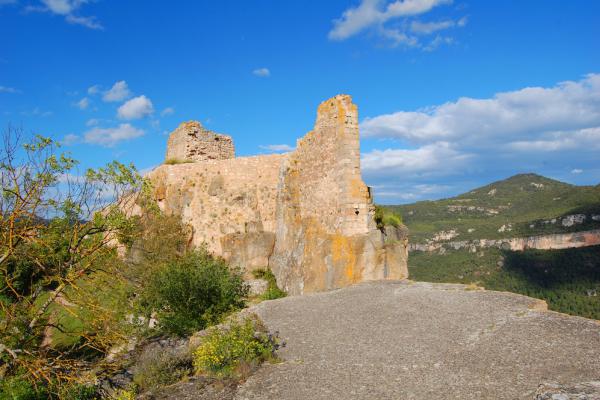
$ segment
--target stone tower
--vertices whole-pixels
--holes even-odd
[[[174,162],[193,162],[209,160],[215,160],[230,159],[235,157],[234,145],[231,137],[226,135],[219,134],[206,129],[197,121],[190,121],[179,124],[179,127],[170,134],[167,147],[166,160]]]

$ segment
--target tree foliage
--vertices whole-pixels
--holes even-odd
[[[39,381],[58,381],[77,365],[69,355],[87,349],[105,350],[111,341],[100,335],[93,334],[83,338],[77,346],[54,355],[42,342],[49,329],[62,329],[49,315],[50,308],[71,303],[65,297],[68,293],[80,290],[81,282],[104,268],[113,268],[116,264],[105,261],[115,259],[119,237],[123,238],[131,233],[134,221],[129,213],[137,195],[145,193],[143,180],[134,167],[113,162],[102,168],[78,174],[77,162],[66,153],[60,153],[58,143],[41,136],[33,136],[27,142],[21,130],[10,127],[2,133],[2,152],[0,156],[0,181],[2,185],[0,200],[0,359],[3,374],[19,371]],[[110,311],[95,307],[97,321],[102,321],[103,312]]]
[[[468,284],[473,283],[491,290],[508,291],[546,300],[550,309],[561,312],[600,320],[600,246],[589,247],[558,250],[540,250],[510,251],[491,248],[472,253],[465,249],[457,250],[448,250],[443,254],[431,252],[411,252],[409,259],[409,273],[412,279],[433,282],[443,282]]]

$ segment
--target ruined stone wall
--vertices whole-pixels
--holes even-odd
[[[296,179],[300,184],[298,200],[302,218],[316,217],[328,233],[340,233],[348,235],[368,233],[369,223],[372,218],[373,209],[368,188],[361,179],[360,166],[360,150],[358,126],[358,110],[349,96],[337,96],[320,104],[314,129],[297,142],[297,150],[290,155],[289,186],[293,186],[291,182]]]
[[[197,121],[191,121],[180,124],[178,128],[170,134],[167,147],[166,160],[172,162],[193,162],[209,160],[216,160],[231,159],[235,157],[233,141],[230,136],[219,134],[206,129]]]
[[[170,214],[181,215],[183,221],[193,228],[193,244],[197,246],[206,243],[211,251],[222,255],[221,237],[231,234],[252,232],[256,230],[274,232],[277,194],[277,184],[280,168],[284,155],[266,155],[268,156],[245,157],[228,160],[215,160],[198,163],[189,163],[174,165],[162,165],[150,173],[149,177],[154,183],[155,195],[161,209]]]
[[[407,277],[407,230],[387,226],[384,231],[377,230],[374,220],[374,208],[370,192],[360,176],[360,156],[357,108],[348,95],[339,95],[319,105],[314,129],[298,141],[296,150],[287,154],[204,161],[177,165],[163,165],[148,175],[154,184],[159,205],[165,212],[178,214],[193,228],[195,245],[206,243],[210,250],[249,271],[259,267],[269,267],[275,275],[280,286],[293,295],[341,287],[365,280],[384,279],[401,279]],[[168,145],[180,146],[176,139],[181,132],[174,131]],[[179,151],[168,149],[167,154]]]
[[[357,108],[352,102],[350,96],[340,95],[326,101],[319,106],[314,129],[298,141],[296,151],[290,154],[286,172],[282,179],[282,190],[278,204],[276,240],[274,252],[270,260],[270,266],[279,282],[287,282],[285,289],[294,294],[345,286],[365,280],[382,279],[399,279],[407,276],[406,267],[407,251],[405,247],[406,236],[392,227],[387,227],[387,235],[375,228],[374,208],[368,187],[362,181],[360,173],[360,155]]]

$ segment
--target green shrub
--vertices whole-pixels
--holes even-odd
[[[400,215],[392,213],[391,213],[384,215],[383,221],[383,225],[385,226],[389,226],[390,225],[395,227],[399,227],[402,223],[402,219]]]
[[[398,227],[403,224],[401,215],[387,208],[379,206],[375,206],[375,210],[374,219],[376,223],[378,229],[383,230],[387,226],[391,226]]]
[[[58,396],[60,400],[92,400],[100,398],[97,392],[95,387],[90,385],[76,384],[70,384],[72,385],[63,386],[59,391],[59,396]]]
[[[286,297],[287,293],[283,290],[279,288],[277,284],[276,279],[271,270],[267,269],[257,269],[252,272],[254,279],[263,279],[268,282],[268,286],[266,291],[261,297],[262,300],[271,300]]]
[[[241,322],[237,321],[232,321],[228,328],[213,328],[205,338],[200,346],[195,350],[193,362],[197,373],[218,376],[234,376],[239,370],[249,366],[256,366],[267,360],[273,359],[277,344],[275,338],[265,332],[264,327],[250,317]]]
[[[189,253],[177,260],[165,264],[151,275],[142,295],[144,304],[151,310],[156,311],[158,320],[161,327],[165,332],[182,336],[205,328],[209,325],[219,321],[225,315],[244,306],[248,288],[244,283],[241,270],[230,268],[223,259],[212,257],[205,248]]]
[[[179,164],[192,163],[192,161],[187,160],[183,160],[175,158],[171,158],[166,160],[165,159],[165,164],[168,165],[175,165]]]
[[[0,381],[0,400],[43,400],[47,399],[68,400],[92,400],[100,398],[95,387],[91,385],[86,385],[77,383],[59,384],[55,381],[51,382],[38,382],[35,385],[21,376],[12,376]]]
[[[120,390],[114,394],[111,398],[113,399],[111,400],[134,400],[136,395],[135,391],[131,390]]]
[[[133,377],[133,381],[139,390],[144,391],[168,385],[177,382],[189,374],[192,369],[192,361],[191,354],[187,351],[171,349],[168,348],[164,349],[159,346],[146,349],[137,360]]]
[[[38,400],[46,399],[47,396],[43,388],[37,388],[28,381],[20,377],[12,377],[0,380],[0,400]]]

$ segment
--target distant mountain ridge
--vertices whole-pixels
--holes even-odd
[[[426,243],[458,240],[495,239],[580,231],[600,228],[600,185],[592,186],[576,186],[534,174],[529,173],[516,175],[509,178],[486,185],[455,197],[434,201],[423,201],[411,204],[386,207],[401,214],[405,223],[409,229],[412,243]]]

